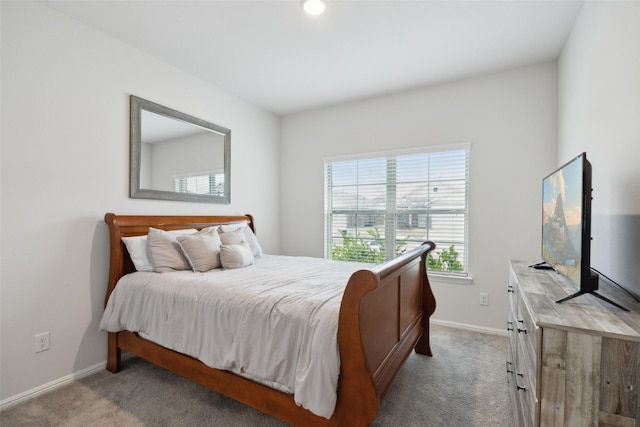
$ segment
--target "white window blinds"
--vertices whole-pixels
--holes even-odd
[[[432,150],[365,155],[360,158],[325,160],[325,256],[334,259],[381,263],[419,245],[426,240],[433,240],[437,246],[436,253],[429,256],[429,269],[466,276],[467,268],[469,158],[470,144],[465,144],[447,149],[437,148]]]
[[[213,173],[212,173],[174,177],[175,189],[176,192],[211,195],[218,196],[224,196],[224,173]]]

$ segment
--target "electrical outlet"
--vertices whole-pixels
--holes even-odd
[[[489,304],[489,294],[487,293],[480,293],[480,305],[488,306]]]
[[[48,330],[47,332],[42,333],[35,335],[35,353],[41,352],[50,349],[50,338]]]

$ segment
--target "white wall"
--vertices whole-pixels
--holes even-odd
[[[143,143],[142,146],[149,146],[148,164],[152,165],[151,178],[148,182],[141,180],[141,188],[169,191],[175,191],[175,179],[179,176],[193,176],[212,173],[224,174],[224,136],[211,132],[205,131],[198,134],[186,136],[149,144]],[[192,156],[193,152],[202,154],[198,156]],[[144,163],[144,153],[142,158]]]
[[[126,214],[255,214],[257,231],[266,252],[280,252],[279,169],[280,119],[238,98],[83,25],[37,2],[1,2],[2,33],[1,228],[1,399],[7,399],[106,361],[106,333],[97,331],[107,282],[108,238],[103,216],[107,212]],[[218,205],[129,199],[129,98],[131,93],[232,130],[231,205]],[[34,355],[34,334],[50,330],[51,350]]]
[[[506,283],[509,259],[540,260],[541,181],[556,165],[557,109],[556,67],[554,62],[452,83],[284,117],[282,124],[282,170],[281,174],[282,250],[287,254],[323,256],[323,157],[463,142],[472,142],[470,162],[470,249],[469,270],[473,278],[473,285],[433,283],[438,306],[434,317],[441,320],[503,330],[507,311]],[[480,292],[490,293],[490,306],[479,306]]]
[[[585,150],[593,168],[592,266],[640,295],[640,264],[638,258],[640,251],[640,2],[585,2],[559,61],[559,133],[558,162],[562,163]]]

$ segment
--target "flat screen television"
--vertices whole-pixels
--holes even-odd
[[[560,303],[584,294],[592,294],[620,308],[624,308],[597,293],[599,276],[591,270],[590,263],[592,182],[592,169],[585,152],[583,152],[544,178],[542,184],[542,256],[543,262],[535,265],[538,268],[550,268],[567,278],[579,291],[557,301]]]

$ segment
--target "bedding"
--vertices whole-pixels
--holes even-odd
[[[206,272],[179,271],[167,273],[135,272],[123,276],[110,296],[100,325],[100,329],[112,332],[133,331],[163,346],[196,358],[211,367],[230,371],[292,394],[297,404],[324,418],[329,418],[334,411],[340,366],[337,335],[340,306],[347,282],[354,272],[372,265],[349,263],[316,258],[263,255],[255,258],[252,266],[236,269],[216,269]]]

